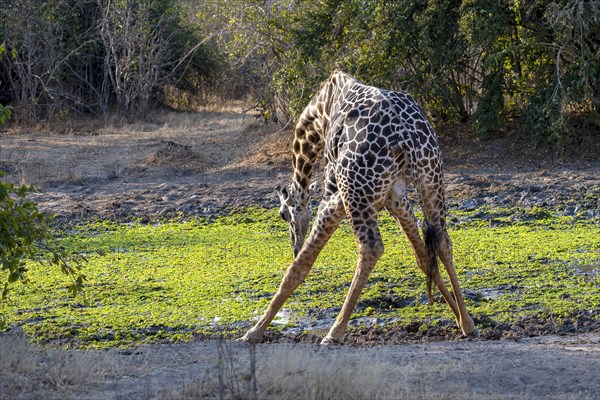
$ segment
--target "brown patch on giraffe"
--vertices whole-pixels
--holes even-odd
[[[324,113],[324,104],[322,103],[318,103],[317,106],[317,111],[319,115],[323,115]]]
[[[319,135],[315,132],[308,135],[308,140],[314,145],[316,145],[320,143],[321,141],[321,139]]]

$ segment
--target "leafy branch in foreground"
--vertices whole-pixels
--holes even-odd
[[[70,278],[72,282],[69,286],[69,292],[73,295],[83,292],[83,284],[86,277],[78,271],[85,260],[80,254],[70,254],[63,248],[58,245],[49,225],[50,217],[45,213],[39,211],[35,202],[27,198],[27,195],[33,191],[33,187],[24,185],[17,187],[12,183],[0,181],[0,258],[1,262],[0,271],[7,276],[2,292],[2,300],[7,297],[10,284],[19,281],[28,284],[26,260],[36,260],[41,266],[54,267],[59,267],[62,272]],[[1,172],[0,179],[5,175]]]
[[[0,104],[0,127],[6,123],[10,118],[12,115],[13,106],[9,104],[8,105],[4,105]]]

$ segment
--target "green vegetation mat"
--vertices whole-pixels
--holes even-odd
[[[87,279],[85,297],[69,297],[66,278],[57,271],[30,264],[30,285],[15,284],[7,301],[0,302],[0,311],[9,327],[19,325],[35,340],[84,347],[114,347],[166,340],[187,340],[198,335],[238,335],[249,326],[267,305],[292,257],[286,225],[277,218],[276,210],[253,209],[211,220],[168,222],[153,225],[102,223],[88,224],[66,234],[62,242],[68,249],[85,253],[89,261],[83,268]],[[470,213],[450,212],[450,234],[453,240],[455,264],[472,314],[497,324],[514,322],[528,316],[559,319],[587,313],[597,320],[600,307],[600,232],[596,221],[557,216],[537,210],[508,210],[491,209]],[[453,325],[451,312],[443,302],[428,304],[424,301],[425,279],[416,266],[410,247],[391,218],[384,211],[380,219],[386,250],[371,276],[353,318],[372,317],[382,319],[382,324],[400,324],[418,321],[424,326]],[[354,271],[357,247],[350,229],[345,222],[319,257],[306,281],[285,305],[286,312],[273,329],[295,327],[302,330],[319,324],[319,318],[333,318],[341,306]]]

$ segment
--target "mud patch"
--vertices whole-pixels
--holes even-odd
[[[477,290],[466,288],[463,289],[463,294],[465,298],[470,299],[474,301],[489,300],[497,300],[502,297],[507,295],[511,295],[520,294],[523,288],[517,285],[509,284],[502,284],[495,287],[489,288],[482,288]]]
[[[477,315],[473,316],[474,321],[480,332],[480,337],[476,339],[464,338],[453,320],[445,320],[434,326],[425,321],[404,321],[400,319],[360,318],[350,322],[343,344],[352,346],[367,347],[382,345],[409,344],[443,341],[521,340],[526,338],[550,335],[561,335],[590,333],[600,331],[600,311],[590,310],[569,317],[547,316],[526,316],[511,324],[496,321],[484,315]],[[326,334],[330,326],[317,325],[313,327],[296,327],[276,330],[272,329],[267,330],[264,336],[264,341],[270,343],[318,343]]]
[[[154,149],[150,154],[134,164],[133,168],[139,171],[145,171],[151,168],[164,168],[172,170],[204,171],[210,167],[214,162],[208,157],[193,150],[191,145],[186,145],[168,140],[161,140],[155,145],[151,145]]]
[[[583,277],[587,279],[591,279],[595,277],[600,276],[600,260],[597,260],[594,262],[583,264],[579,264],[571,265],[572,270],[578,275]]]
[[[593,264],[585,264],[581,265],[581,264],[574,267],[577,271],[584,273],[595,273],[600,272],[600,265],[599,263],[595,263]]]

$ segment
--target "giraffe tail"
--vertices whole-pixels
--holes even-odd
[[[437,256],[439,247],[439,238],[434,226],[426,220],[422,229],[429,259],[426,268],[426,293],[430,303],[433,303],[432,286],[435,274],[438,272],[438,260]]]

